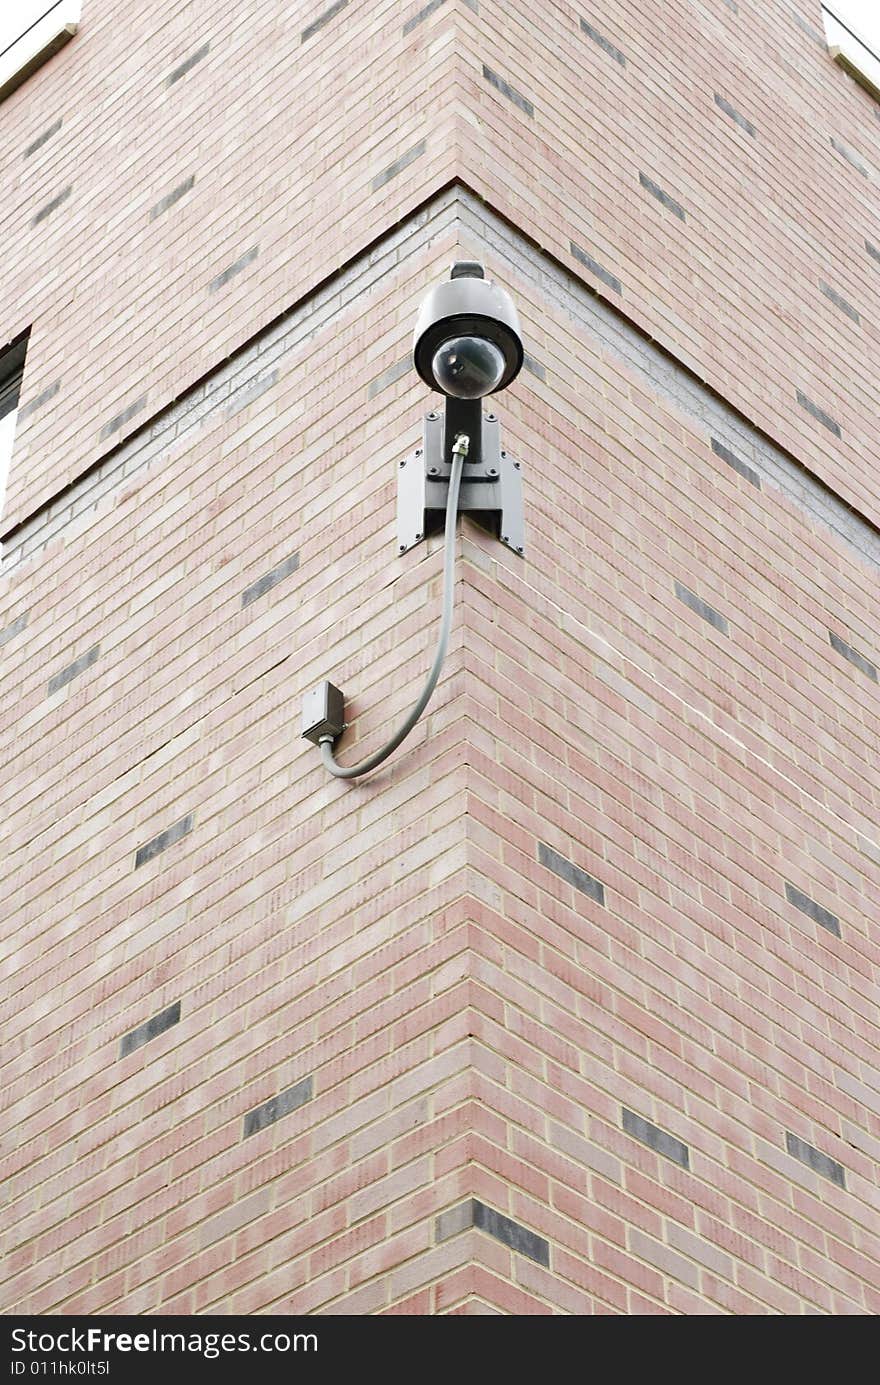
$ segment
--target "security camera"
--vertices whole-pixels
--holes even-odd
[[[487,279],[480,262],[460,260],[453,264],[449,277],[431,288],[420,306],[413,337],[414,369],[428,387],[445,397],[442,409],[433,405],[425,416],[422,446],[398,464],[398,553],[403,554],[444,525],[453,473],[459,471],[462,485],[456,499],[457,511],[474,517],[520,557],[525,551],[521,464],[501,444],[501,424],[497,409],[485,410],[484,399],[508,386],[520,372],[524,358],[519,319],[511,298],[505,290]]]
[[[453,265],[450,278],[437,285],[429,292],[420,309],[414,333],[414,364],[419,375],[430,388],[451,399],[478,400],[508,386],[520,371],[523,361],[523,350],[517,313],[510,296],[499,286],[486,279],[481,264],[460,260]]]
[[[523,365],[523,350],[517,313],[506,291],[486,280],[481,264],[461,260],[453,265],[450,278],[431,289],[421,307],[414,334],[414,364],[424,383],[447,398],[443,414],[432,408],[424,420],[423,445],[396,466],[398,481],[398,554],[402,555],[425,538],[440,520],[444,531],[443,611],[435,658],[418,699],[404,721],[383,746],[355,765],[343,766],[335,759],[334,744],[346,727],[343,692],[327,681],[308,692],[303,707],[302,735],[320,746],[323,765],[336,779],[355,779],[378,768],[411,732],[428,703],[443,667],[454,610],[456,524],[459,511],[467,512],[497,534],[500,541],[521,558],[525,551],[521,466],[500,445],[500,423],[496,411],[484,413],[480,400],[510,384]]]

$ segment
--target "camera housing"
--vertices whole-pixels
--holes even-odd
[[[429,387],[448,398],[479,399],[505,388],[515,379],[523,364],[523,350],[518,317],[511,298],[501,287],[485,278],[483,267],[475,261],[458,261],[453,265],[450,278],[434,286],[421,304],[414,332],[413,354],[416,371]]]

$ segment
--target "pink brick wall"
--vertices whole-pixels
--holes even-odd
[[[475,114],[462,145],[463,169],[480,194],[578,272],[569,248],[573,240],[622,283],[618,301],[647,331],[877,523],[880,489],[870,441],[880,409],[880,274],[864,240],[876,247],[880,236],[880,172],[875,101],[833,64],[823,43],[819,0],[757,6],[638,0],[601,0],[588,6],[485,5],[461,27],[463,101]],[[534,105],[531,119],[485,81],[484,63]],[[839,440],[797,403],[798,389],[840,426]],[[640,172],[663,190],[684,212],[684,222],[641,186]],[[579,28],[580,17],[618,49],[625,67]],[[820,291],[824,281],[861,315],[858,324]],[[715,103],[717,94],[754,128],[750,135]],[[832,145],[832,139],[856,157],[862,172]]]
[[[4,532],[97,458],[106,446],[101,430],[123,410],[147,396],[133,424],[154,413],[276,313],[287,308],[394,221],[400,207],[420,200],[452,171],[454,106],[445,109],[454,51],[450,14],[404,37],[405,12],[392,0],[350,5],[304,43],[301,32],[326,8],[303,0],[280,7],[272,0],[256,0],[235,10],[163,0],[134,23],[123,0],[85,0],[81,32],[71,45],[4,104],[0,179],[14,190],[4,209],[11,249],[0,269],[0,299],[6,306],[4,329],[10,337],[34,324],[23,402],[60,379],[53,409],[33,415],[22,433],[4,518]],[[424,138],[426,153],[374,193],[371,181]],[[210,291],[211,281],[256,245],[259,256],[218,291]],[[73,189],[63,206],[32,227],[32,218],[69,184]],[[210,53],[169,87],[174,69],[208,42]],[[193,187],[165,212],[151,218],[153,209],[192,176]],[[25,160],[22,152],[61,115],[58,133]]]
[[[111,486],[41,551],[1,576],[3,907],[2,1158],[8,1189],[0,1304],[29,1313],[876,1312],[880,1308],[877,719],[880,618],[871,527],[811,483],[845,537],[815,516],[803,467],[872,517],[878,270],[862,243],[880,241],[877,187],[831,149],[828,130],[866,157],[876,112],[782,8],[670,5],[660,33],[655,8],[618,0],[585,10],[445,2],[404,34],[420,7],[350,3],[303,45],[299,36],[321,8],[257,4],[233,33],[210,5],[156,11],[135,36],[110,0],[85,0],[82,35],[0,108],[10,224],[22,227],[63,185],[75,191],[4,260],[0,293],[6,337],[32,323],[23,403],[60,378],[60,392],[20,430],[4,530],[14,526],[288,308],[304,313],[329,275],[326,315],[280,354],[249,403],[231,395]],[[430,658],[442,573],[438,540],[396,556],[395,475],[431,402],[412,371],[381,384],[405,356],[418,299],[459,253],[481,257],[518,300],[531,363],[499,403],[506,447],[523,462],[528,533],[524,560],[462,521],[453,647],[430,713],[386,769],[352,786],[331,781],[298,731],[302,693],[327,676],[347,692],[346,762],[376,747],[414,697]],[[588,324],[586,283],[624,312],[645,355],[675,375],[663,389]],[[760,489],[711,448],[720,396],[734,407]],[[120,1039],[179,1001],[179,1020],[120,1057]],[[298,1105],[248,1135],[244,1117],[293,1088]],[[762,469],[767,434],[790,454],[785,485]],[[195,170],[193,189],[151,223],[150,208]],[[841,423],[840,440],[796,402],[797,388]],[[684,223],[638,182],[640,169],[686,211]],[[210,37],[211,51],[169,88],[167,74]],[[22,149],[63,110],[63,127],[26,161]],[[424,138],[425,152],[373,190],[376,177]],[[572,242],[621,283],[620,294],[571,255]],[[183,822],[180,837],[137,866],[137,851]],[[217,290],[207,285],[255,244],[260,252]],[[108,421],[146,393],[144,408],[101,442]],[[242,595],[296,554],[284,577],[253,600]],[[821,279],[860,312],[859,326],[818,290]],[[756,127],[752,138],[714,103],[715,90]],[[625,67],[579,27],[582,16],[627,58]],[[482,64],[534,106],[532,116],[482,74]],[[463,193],[437,194],[457,176],[513,227]]]

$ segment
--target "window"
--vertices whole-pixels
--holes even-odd
[[[13,0],[0,0],[0,101],[25,81],[27,77],[63,46],[76,33],[82,0]]]
[[[0,514],[2,514],[9,465],[11,458],[27,342],[26,336],[0,353]]]
[[[830,0],[821,7],[830,54],[839,65],[876,98],[880,101],[880,6],[876,0]]]

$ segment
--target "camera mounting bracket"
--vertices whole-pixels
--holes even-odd
[[[469,514],[496,534],[502,543],[522,557],[525,547],[521,465],[500,448],[500,422],[493,412],[483,414],[478,401],[474,401],[480,436],[472,445],[463,469],[458,511]],[[402,554],[424,539],[427,534],[440,531],[443,526],[451,464],[448,454],[446,420],[440,411],[431,411],[424,418],[423,447],[416,449],[400,462],[398,472],[397,531],[398,551]],[[446,400],[452,414],[457,414],[462,401]]]

